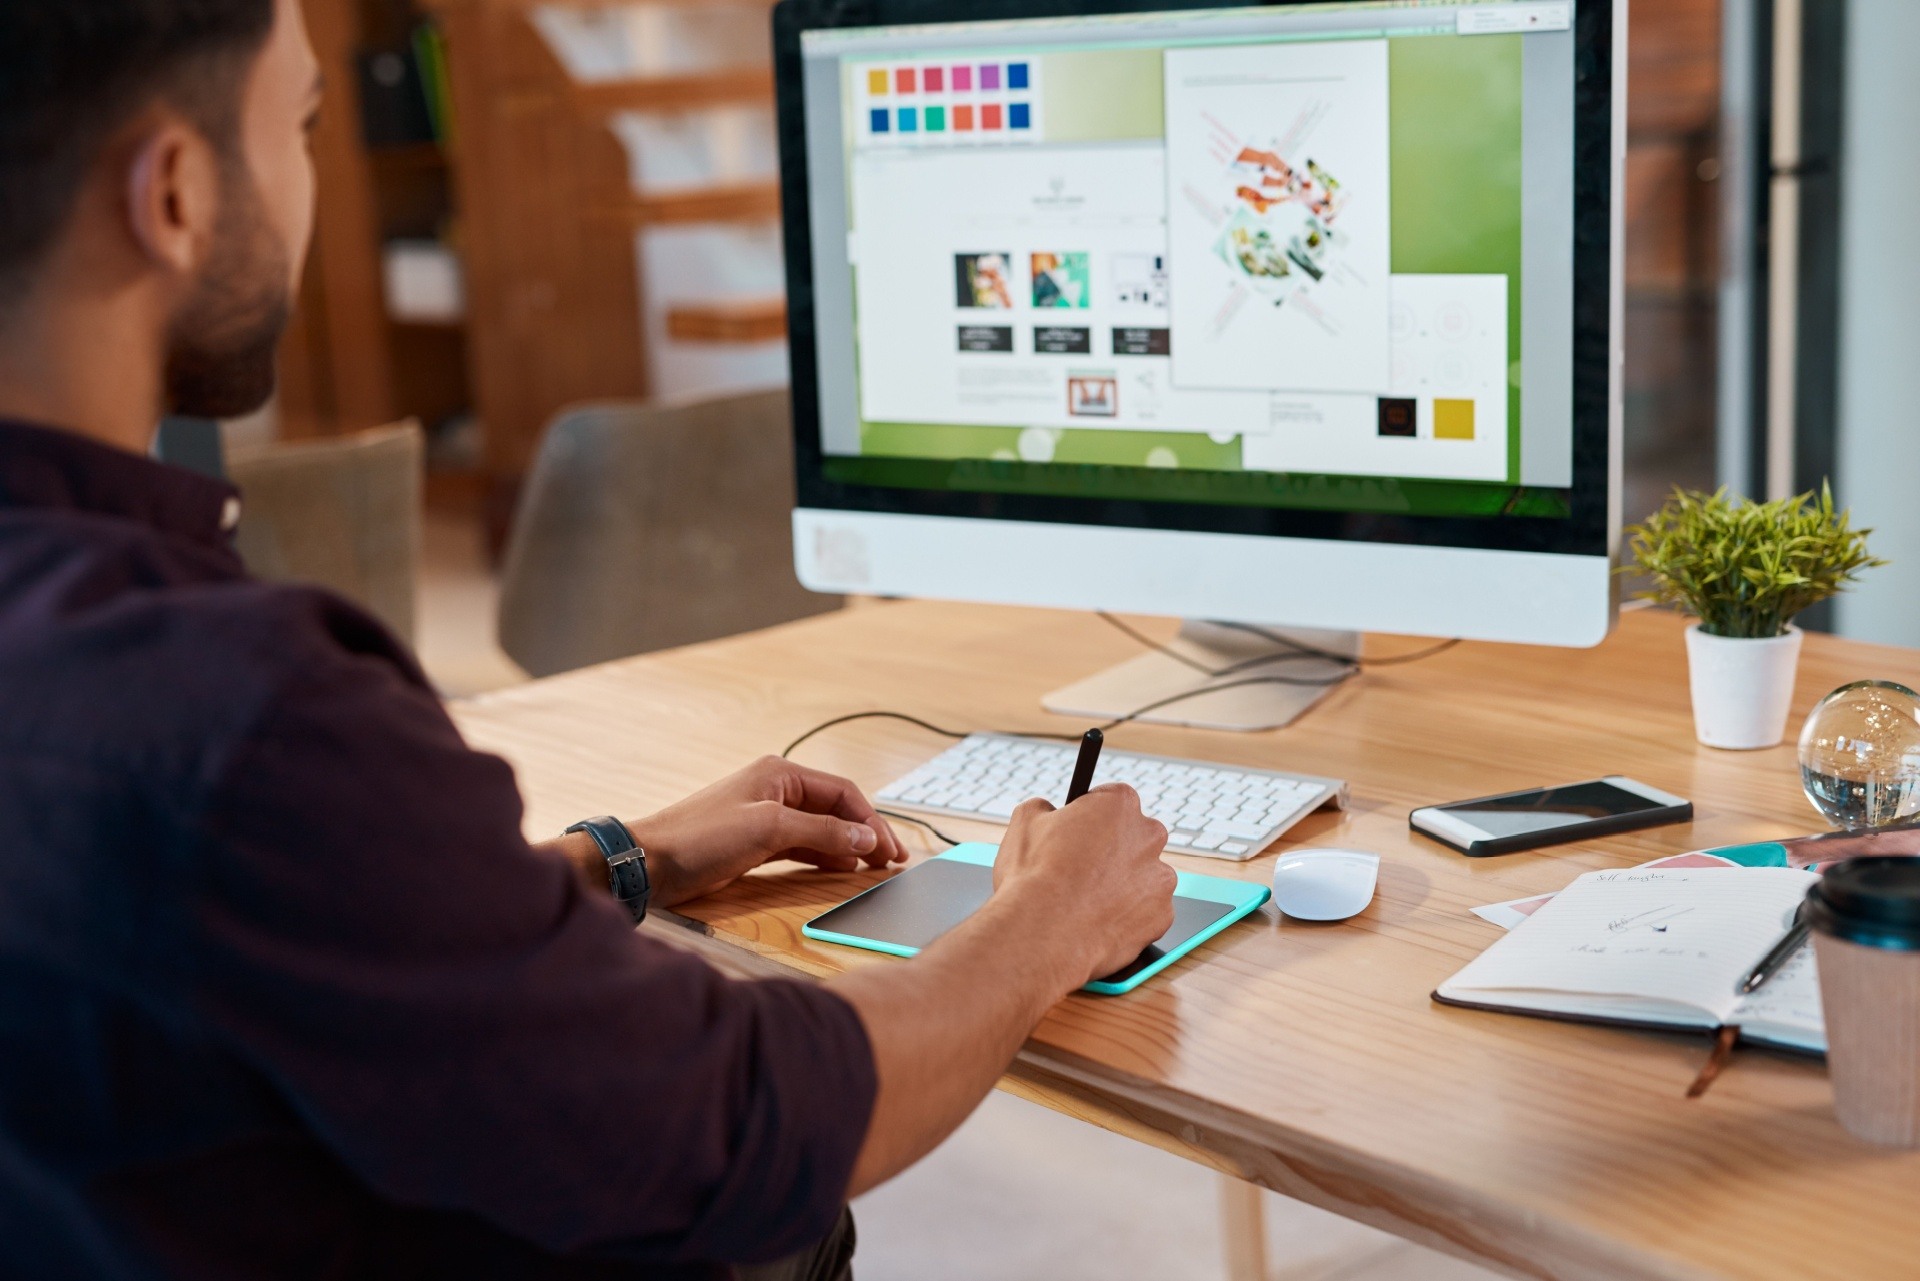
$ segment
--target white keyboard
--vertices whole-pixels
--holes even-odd
[[[1239,860],[1253,858],[1300,819],[1325,803],[1345,809],[1349,788],[1339,780],[1110,750],[1099,761],[1093,783],[1125,782],[1139,792],[1144,812],[1169,828],[1168,851]],[[880,790],[876,799],[882,805],[925,813],[1005,824],[1019,803],[1035,795],[1062,804],[1077,756],[1077,745],[998,734],[975,734]]]

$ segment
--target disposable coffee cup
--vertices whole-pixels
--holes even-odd
[[[1828,1059],[1838,1120],[1853,1134],[1879,1144],[1920,1147],[1920,858],[1879,857],[1847,860],[1834,864],[1809,891],[1806,910],[1812,933],[1828,1043]]]

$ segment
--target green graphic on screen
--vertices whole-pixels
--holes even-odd
[[[1521,487],[1523,36],[1426,35],[1327,39],[1238,39],[1143,47],[1018,49],[847,57],[843,63],[860,414],[858,454],[829,454],[829,478],[881,486],[1422,514],[1565,514],[1561,491]]]

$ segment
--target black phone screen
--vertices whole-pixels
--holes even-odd
[[[1496,839],[1534,833],[1665,808],[1662,803],[1603,781],[1594,781],[1442,806],[1437,809],[1477,828]]]

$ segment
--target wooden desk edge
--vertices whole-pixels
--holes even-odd
[[[1616,1242],[1560,1226],[1542,1224],[1509,1206],[1469,1201],[1414,1173],[1370,1164],[1364,1167],[1311,1137],[1232,1110],[1163,1095],[1146,1083],[1030,1042],[1023,1047],[997,1089],[1166,1152],[1473,1263],[1523,1278],[1616,1278],[1626,1275],[1693,1281],[1707,1275],[1676,1261],[1621,1250]],[[830,967],[804,968],[747,939],[720,933],[705,923],[669,912],[658,912],[641,928],[665,942],[695,952],[732,977],[825,979],[838,971]]]

